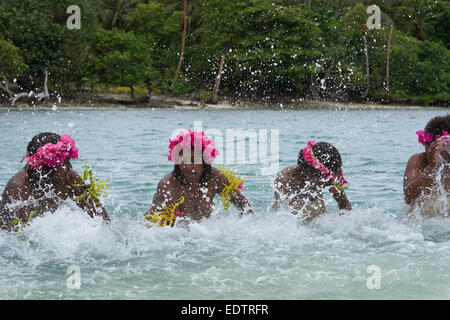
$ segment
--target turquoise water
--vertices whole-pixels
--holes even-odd
[[[0,299],[430,299],[450,299],[450,218],[411,222],[404,219],[402,180],[404,169],[410,155],[422,151],[415,134],[433,116],[445,114],[444,110],[306,110],[302,111],[222,110],[60,110],[34,111],[0,110],[0,188],[2,192],[10,177],[17,172],[28,142],[38,132],[49,131],[72,135],[80,150],[80,159],[71,162],[79,173],[86,160],[100,178],[110,180],[111,191],[104,203],[112,219],[110,224],[90,218],[70,202],[57,212],[35,220],[21,233],[0,232]],[[193,127],[195,121],[202,121],[203,130],[216,129],[225,133],[226,129],[279,129],[280,169],[295,163],[298,152],[310,140],[330,142],[340,150],[347,179],[351,186],[347,193],[353,207],[352,213],[340,216],[335,202],[327,195],[326,202],[331,214],[319,218],[309,225],[298,227],[294,216],[282,211],[275,213],[269,212],[273,194],[271,183],[275,175],[261,175],[260,164],[237,164],[232,167],[247,177],[245,193],[257,213],[253,216],[240,218],[235,211],[225,212],[219,205],[209,220],[191,225],[190,230],[179,228],[146,228],[142,215],[150,206],[157,183],[172,167],[167,160],[168,138],[176,128]],[[371,275],[366,269],[373,264],[380,269],[380,289],[369,289],[366,282]],[[67,285],[69,266],[77,266],[80,270],[80,289],[71,289]]]

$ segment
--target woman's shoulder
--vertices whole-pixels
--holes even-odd
[[[24,170],[22,170],[14,175],[8,182],[7,187],[9,186],[14,187],[23,187],[26,183],[28,176]]]
[[[277,173],[276,178],[277,179],[288,178],[292,176],[294,172],[298,169],[298,166],[296,165],[292,165],[283,169]]]
[[[426,153],[424,152],[420,153],[418,153],[411,156],[408,161],[407,165],[408,167],[423,168],[427,166],[428,162],[427,163]]]
[[[219,183],[219,182],[223,184],[224,183],[228,183],[228,179],[219,169],[215,167],[211,167],[210,178],[213,182]]]
[[[16,196],[26,187],[27,183],[28,176],[24,170],[22,170],[14,175],[8,182],[5,188],[4,194],[6,194],[11,197],[11,196],[15,197]]]
[[[165,176],[161,178],[158,184],[158,188],[168,188],[169,186],[177,181],[173,173],[171,172],[170,172],[165,175]]]

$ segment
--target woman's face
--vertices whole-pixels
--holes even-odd
[[[203,162],[196,159],[195,158],[195,154],[193,149],[191,149],[191,152],[185,152],[184,155],[182,150],[180,153],[181,162],[179,165],[181,173],[187,180],[192,181],[198,180],[202,178],[201,177],[203,172]],[[200,156],[198,155],[197,155],[197,159]]]
[[[450,161],[450,152],[449,154],[450,149],[449,144],[450,146],[450,141],[448,137],[444,136],[429,143],[425,143],[424,148],[425,146],[425,153],[428,161],[431,162],[435,154],[436,154],[437,152],[444,162],[449,163]]]

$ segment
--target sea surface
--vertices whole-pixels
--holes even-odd
[[[405,218],[402,184],[404,170],[410,155],[424,151],[415,134],[434,116],[446,114],[443,109],[387,110],[174,110],[149,109],[61,110],[55,107],[50,110],[0,110],[0,193],[15,173],[22,169],[20,163],[30,139],[36,134],[47,131],[71,135],[79,146],[80,159],[71,161],[75,170],[80,173],[86,161],[100,179],[109,181],[109,196],[103,201],[112,221],[108,223],[90,217],[70,201],[55,213],[34,219],[23,231],[15,233],[0,231],[0,299],[366,299],[450,299],[450,218],[438,218],[426,220]],[[244,192],[255,211],[254,215],[241,217],[234,208],[224,211],[220,201],[209,220],[191,224],[189,228],[147,228],[143,215],[150,207],[159,180],[174,168],[167,159],[169,139],[176,130],[196,126],[222,141],[220,162],[247,177]],[[336,146],[342,155],[344,172],[351,187],[346,191],[354,209],[342,216],[329,193],[325,197],[330,214],[318,218],[308,225],[298,225],[296,217],[283,210],[272,212],[273,190],[272,183],[277,171],[296,163],[299,150],[306,146],[307,140],[326,141]],[[226,138],[233,130],[241,130],[241,147]]]

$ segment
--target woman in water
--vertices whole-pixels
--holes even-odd
[[[323,190],[328,188],[332,194],[338,205],[339,209],[351,210],[351,205],[344,191],[344,184],[347,183],[343,175],[341,156],[337,149],[329,143],[309,141],[306,148],[300,150],[297,165],[293,165],[286,168],[277,174],[274,182],[275,194],[275,201],[272,208],[277,209],[282,202],[287,202],[293,214],[300,214],[300,222],[309,222],[316,217],[324,213],[328,212],[323,199]]]
[[[168,160],[174,163],[173,171],[164,176],[158,184],[151,207],[146,214],[147,219],[152,219],[165,209],[171,208],[178,218],[186,217],[197,221],[209,217],[213,209],[215,196],[219,194],[227,199],[242,213],[253,213],[247,200],[242,194],[242,183],[233,186],[225,174],[211,165],[219,153],[215,145],[204,133],[191,130],[183,130],[174,140],[170,140]],[[174,225],[175,221],[170,219],[166,220],[162,219],[158,221],[160,225]]]
[[[13,230],[12,222],[19,219],[23,222],[28,221],[31,216],[41,216],[46,212],[55,212],[66,198],[76,199],[76,204],[91,216],[101,216],[104,220],[109,220],[107,212],[100,204],[97,199],[90,199],[82,196],[86,190],[84,186],[76,186],[83,182],[81,177],[72,170],[70,159],[78,159],[78,150],[75,145],[75,141],[68,135],[60,136],[54,133],[41,133],[32,138],[27,147],[27,154],[23,159],[27,158],[27,163],[24,168],[9,180],[0,200],[0,229]]]
[[[405,169],[403,185],[405,201],[411,212],[419,206],[422,215],[429,217],[439,215],[450,216],[450,210],[449,206],[450,194],[450,114],[446,116],[439,116],[430,120],[425,127],[424,131],[417,131],[418,138],[418,142],[424,145],[425,151],[411,156]]]

